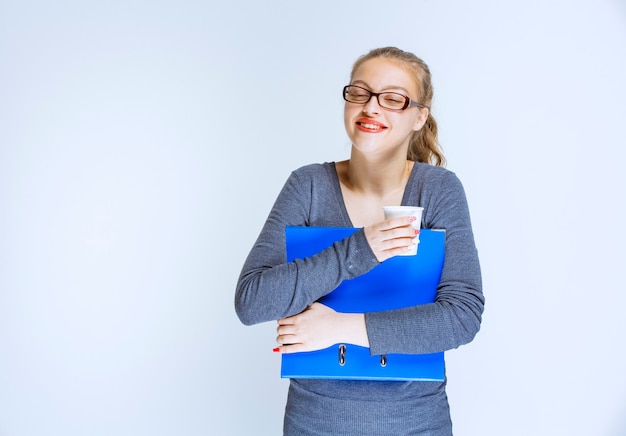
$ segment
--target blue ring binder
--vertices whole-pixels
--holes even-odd
[[[318,301],[343,313],[362,313],[393,309],[434,302],[443,267],[445,234],[443,230],[421,229],[417,256],[397,256],[387,260],[366,274],[343,282],[334,290]],[[445,376],[444,353],[420,354],[392,354],[372,356],[369,349],[352,344],[338,344],[325,349],[310,352],[282,354],[281,378],[315,378],[373,380],[443,381]],[[313,255],[355,232],[358,228],[301,227],[286,227],[287,261]]]

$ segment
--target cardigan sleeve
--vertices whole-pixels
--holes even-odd
[[[420,200],[425,207],[422,225],[426,228],[446,229],[444,267],[434,303],[394,310],[365,314],[367,330],[371,354],[406,353],[414,354],[438,352],[456,348],[471,341],[479,331],[484,305],[484,297],[482,293],[482,281],[478,255],[475,245],[465,193],[463,187],[454,173],[447,170],[420,191]]]
[[[285,233],[285,226],[303,226],[310,225],[311,202],[313,201],[313,181],[304,174],[296,171],[291,174],[278,196],[263,227],[244,264],[237,283],[235,295],[235,310],[242,323],[249,325],[282,318],[299,313],[318,299],[334,290],[343,280],[350,279],[365,273],[379,264],[366,239],[362,229],[309,258],[286,262]]]

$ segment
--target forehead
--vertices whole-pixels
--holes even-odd
[[[373,91],[378,91],[397,88],[404,89],[413,95],[417,95],[417,85],[414,76],[410,71],[409,68],[399,61],[383,58],[374,58],[363,62],[355,71],[352,78],[352,84],[358,81],[364,83],[371,87]]]

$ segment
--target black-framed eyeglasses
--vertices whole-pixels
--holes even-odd
[[[355,85],[348,85],[343,87],[343,96],[344,100],[351,103],[366,104],[374,95],[377,99],[378,103],[382,108],[390,110],[401,111],[406,109],[409,107],[418,107],[431,109],[429,107],[420,103],[413,101],[408,97],[402,94],[394,92],[389,92],[375,93],[363,87]]]

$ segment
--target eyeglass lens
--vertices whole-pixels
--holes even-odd
[[[404,109],[408,104],[409,98],[401,94],[393,92],[374,93],[364,88],[353,85],[349,85],[344,88],[344,99],[349,102],[364,104],[368,102],[373,95],[376,95],[379,105],[384,108],[396,110]]]

